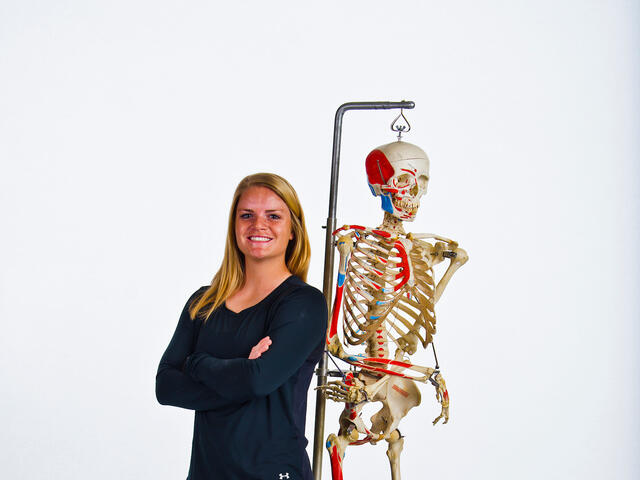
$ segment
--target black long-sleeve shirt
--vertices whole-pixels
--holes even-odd
[[[208,287],[203,287],[194,293],[185,306],[172,339],[160,362],[156,379],[156,395],[160,403],[196,410],[192,451],[188,480],[312,479],[311,471],[305,449],[307,441],[304,435],[307,393],[314,367],[321,356],[327,321],[327,309],[324,297],[320,291],[291,276],[257,304],[237,313],[228,310],[223,303],[204,324],[200,319],[190,320],[187,307]],[[271,337],[272,343],[268,350],[255,360],[248,359],[251,348],[267,335]]]

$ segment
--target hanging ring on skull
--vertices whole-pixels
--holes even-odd
[[[402,107],[400,113],[392,122],[390,127],[393,132],[398,132],[398,141],[400,141],[401,137],[404,132],[408,132],[412,129],[406,117],[404,115]]]

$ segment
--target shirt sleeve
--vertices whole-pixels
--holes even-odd
[[[186,304],[181,314],[175,331],[169,345],[161,358],[156,377],[156,398],[161,405],[169,405],[194,410],[210,410],[229,406],[234,403],[225,398],[183,372],[183,366],[187,357],[193,352],[197,336],[197,327],[194,321],[190,318],[188,309],[193,299],[204,290],[200,289],[192,295]]]
[[[326,302],[322,293],[315,289],[309,287],[296,290],[283,299],[274,312],[274,317],[266,333],[273,340],[270,348],[259,358],[252,360],[242,358],[228,359],[219,359],[201,351],[190,356],[185,364],[185,371],[195,380],[205,385],[225,398],[238,402],[246,401],[256,397],[268,395],[279,387],[299,369],[312,352],[324,339],[328,317]]]

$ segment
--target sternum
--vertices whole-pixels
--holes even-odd
[[[367,343],[366,352],[367,356],[377,358],[389,358],[388,335],[385,321],[379,322],[379,317],[382,316],[387,308],[387,294],[383,293],[385,288],[390,284],[384,280],[384,276],[387,272],[389,253],[380,255],[386,262],[375,263],[374,268],[384,274],[375,280],[380,284],[381,290],[370,290],[373,296],[373,300],[370,304],[368,310],[371,323],[379,323],[372,335],[368,338]],[[371,320],[372,316],[375,320]]]

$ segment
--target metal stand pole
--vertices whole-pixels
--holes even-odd
[[[342,122],[344,113],[349,110],[408,109],[413,109],[415,105],[413,101],[404,101],[400,102],[352,102],[341,105],[335,113],[330,188],[329,210],[326,224],[325,253],[323,288],[329,311],[331,312],[332,303],[334,256],[334,249],[332,232],[336,229],[336,213]],[[314,480],[321,480],[324,441],[325,398],[321,391],[317,391],[314,436],[313,463]],[[325,385],[327,378],[327,355],[326,350],[321,359],[316,373],[318,377],[317,386]]]

